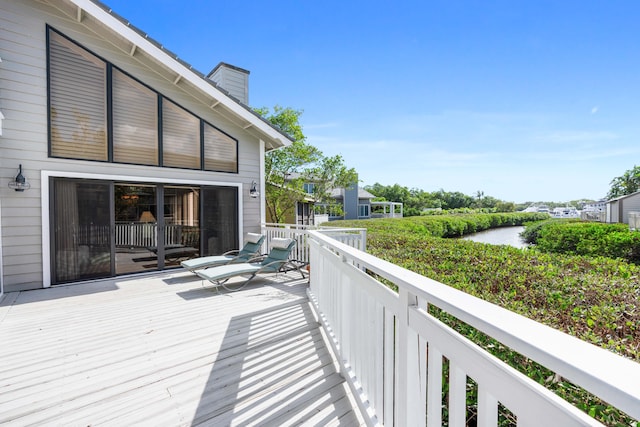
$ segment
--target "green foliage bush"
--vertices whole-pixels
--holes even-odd
[[[603,256],[613,258],[621,258],[640,265],[640,232],[630,231],[626,224],[608,224],[588,222],[548,221],[529,226],[525,229],[526,241],[535,244],[538,250],[546,252],[592,256]]]
[[[458,237],[493,228],[508,226],[516,226],[535,221],[539,221],[550,217],[546,214],[517,212],[513,213],[473,214],[433,215],[399,218],[364,220],[350,220],[330,222],[331,226],[365,228],[373,232],[391,229],[400,232],[406,232],[415,233],[422,236],[439,237]]]

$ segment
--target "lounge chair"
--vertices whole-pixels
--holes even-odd
[[[247,262],[258,254],[265,238],[264,235],[253,233],[247,233],[245,239],[245,243],[242,249],[229,251],[221,255],[201,257],[183,261],[181,263],[182,267],[194,273],[199,270],[231,263],[238,263]]]
[[[203,270],[199,270],[194,272],[200,277],[209,281],[217,286],[221,286],[230,291],[242,289],[246,285],[259,274],[266,273],[277,273],[292,270],[298,270],[304,279],[305,276],[300,267],[294,264],[289,258],[291,252],[295,246],[296,241],[292,239],[275,238],[271,240],[271,249],[268,255],[258,259],[254,259],[253,262],[227,264]],[[246,281],[240,283],[232,289],[224,284],[231,278],[243,275],[251,275]]]

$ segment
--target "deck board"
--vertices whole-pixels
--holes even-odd
[[[194,275],[182,271],[141,277],[107,280],[6,295],[0,306],[0,425],[172,425],[362,425],[343,379],[336,371],[333,356],[326,346],[305,294],[307,284],[298,277],[282,275],[273,279],[256,280],[242,291],[230,293],[207,287]]]

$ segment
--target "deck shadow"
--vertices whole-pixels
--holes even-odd
[[[343,379],[336,370],[332,356],[325,345],[317,322],[307,301],[298,300],[269,309],[235,317],[231,319],[194,415],[191,425],[278,425],[343,423],[353,425],[359,424],[350,402]]]

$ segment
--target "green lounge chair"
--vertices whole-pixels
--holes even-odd
[[[247,262],[258,254],[265,238],[264,235],[253,233],[247,233],[245,237],[245,243],[242,249],[229,251],[220,256],[213,256],[201,257],[183,261],[181,263],[182,267],[194,273],[198,270],[233,263],[240,263]]]
[[[276,238],[271,240],[271,250],[267,256],[252,260],[254,262],[227,264],[195,272],[198,276],[209,281],[217,286],[221,286],[230,291],[240,290],[259,274],[266,273],[277,273],[292,270],[298,270],[304,279],[304,272],[289,259],[291,252],[295,246],[296,241],[292,239]],[[251,275],[248,279],[232,289],[224,284],[231,278],[243,275]]]

